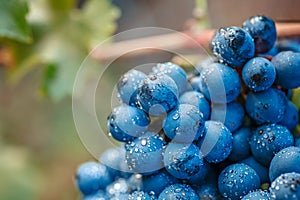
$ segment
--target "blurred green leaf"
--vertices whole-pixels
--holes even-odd
[[[43,90],[44,94],[49,96],[57,100],[59,100],[72,93],[73,85],[77,71],[85,57],[87,56],[92,46],[102,41],[111,35],[115,29],[115,20],[118,16],[118,11],[111,5],[109,0],[104,0],[100,1],[96,0],[89,0],[84,6],[82,10],[75,9],[70,13],[69,18],[64,20],[53,32],[47,35],[47,36],[41,44],[44,50],[41,54],[42,58],[56,66],[56,70],[55,77],[52,77],[52,81],[44,81]]]
[[[82,8],[78,9],[75,0],[64,0],[60,1],[48,0],[32,0],[30,6],[32,14],[30,15],[31,25],[34,35],[34,43],[31,45],[22,45],[16,44],[10,45],[14,48],[16,63],[16,67],[12,67],[10,78],[11,82],[16,82],[37,66],[44,66],[43,78],[41,82],[41,93],[54,99],[59,100],[72,93],[73,85],[77,71],[84,59],[95,45],[109,37],[114,31],[116,27],[116,20],[119,15],[118,10],[111,4],[110,0],[92,0],[86,1]],[[37,20],[43,16],[45,20]]]
[[[112,5],[109,0],[102,1],[96,0],[91,0],[86,3],[83,9],[82,14],[79,18],[77,22],[78,33],[82,33],[81,38],[85,39],[83,42],[88,45],[91,46],[97,45],[98,43],[103,41],[115,31],[116,25],[115,21],[119,16],[119,10]]]
[[[31,30],[26,20],[26,14],[27,14],[29,10],[28,9],[27,2],[22,0],[0,0],[0,36],[3,37],[12,39],[16,40],[20,42],[30,43],[32,40]]]
[[[52,82],[56,80],[55,79],[57,72],[57,66],[53,65],[54,64],[50,64],[45,68],[43,78],[43,82],[41,88],[43,93],[48,94],[46,93],[50,93],[49,88],[49,84],[50,86]]]

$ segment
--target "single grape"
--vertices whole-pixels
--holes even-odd
[[[268,90],[260,92],[254,93],[249,93],[246,100],[246,105],[245,103],[246,110],[249,115],[255,122],[259,124],[268,123],[276,123],[282,120],[286,111],[286,106],[287,108],[288,101],[284,93],[279,90],[271,88],[268,89]]]
[[[250,141],[250,145],[253,156],[256,160],[265,166],[269,166],[270,163],[275,154],[279,152],[281,150],[287,147],[294,145],[294,140],[293,136],[289,130],[284,126],[282,126],[278,124],[267,124],[257,128],[252,137]]]
[[[94,162],[87,162],[80,165],[77,171],[76,177],[77,185],[80,191],[85,195],[89,195],[97,192],[98,190],[105,189],[106,185],[107,185],[112,182],[112,178],[106,166],[100,163]]]
[[[223,123],[215,121],[206,121],[205,124],[204,136],[198,140],[197,145],[200,149],[204,156],[207,161],[211,163],[217,163],[223,161],[228,157],[232,150],[232,141],[233,143],[232,133],[225,127]]]
[[[298,173],[293,172],[291,173],[286,173],[281,175],[272,182],[270,190],[271,195],[272,199],[287,200],[299,200],[300,198],[300,174]]]
[[[210,115],[210,106],[209,102],[208,102],[203,94],[199,92],[193,91],[188,91],[184,93],[180,96],[179,102],[182,104],[188,104],[196,106],[203,114],[203,116],[205,120],[209,119]]]
[[[275,155],[271,162],[269,170],[269,176],[271,181],[275,180],[275,178],[276,178],[282,174],[292,172],[300,173],[300,164],[299,166],[300,160],[300,148],[291,146],[284,149],[283,149]]]
[[[144,79],[140,86],[138,90],[137,98],[140,105],[143,110],[153,116],[159,116],[164,114],[170,111],[177,106],[178,102],[178,89],[176,83],[169,76],[162,74],[155,75],[151,75]]]
[[[277,84],[285,88],[291,89],[296,88],[300,86],[300,53],[289,51],[284,51],[277,54],[277,55],[272,58],[272,62],[275,68],[276,68],[277,76]]]
[[[109,133],[113,138],[119,141],[124,142],[132,140],[136,137],[137,137],[145,133],[148,128],[149,122],[150,124],[149,119],[145,112],[135,107],[129,106],[124,104],[113,109],[112,113],[108,116],[107,125]]]
[[[164,154],[164,165],[166,169],[170,174],[179,179],[188,179],[199,173],[203,173],[202,176],[205,176],[207,171],[201,169],[204,165],[204,162],[202,154],[197,146],[193,144],[185,144],[173,143],[169,143],[166,148]]]
[[[151,174],[156,172],[163,167],[163,150],[166,144],[162,137],[154,133],[149,132],[138,138],[134,140],[129,142],[125,145],[126,155],[126,161],[128,165],[130,171],[136,173]]]
[[[169,112],[163,123],[163,129],[165,133],[168,138],[172,139],[173,142],[184,143],[190,143],[198,139],[198,138],[203,136],[204,126],[205,120],[204,122],[203,115],[196,106],[188,104],[181,104],[170,112]]]
[[[255,52],[258,53],[264,53],[268,51],[272,48],[275,43],[277,35],[274,21],[270,18],[266,16],[261,15],[257,15],[251,17],[243,23],[243,28],[251,35],[254,40],[255,46]]]
[[[164,189],[160,195],[159,194],[158,200],[182,200],[186,199],[191,200],[200,200],[194,189],[192,189],[189,185],[183,184],[173,184]]]
[[[260,179],[258,175],[254,169],[245,164],[232,164],[224,169],[221,173],[218,179],[218,187],[221,194],[221,195],[227,199],[235,200],[239,200],[240,199],[251,191],[252,191],[259,188],[260,186]]]
[[[136,97],[139,85],[146,77],[147,75],[144,73],[140,71],[133,69],[129,70],[129,71],[122,75],[118,82],[117,87],[119,96],[123,103],[125,103],[132,106],[137,106],[137,102]]]
[[[240,93],[241,88],[241,84],[238,73],[233,69],[229,67],[219,63],[215,63],[202,70],[200,77],[201,77],[200,89],[207,99],[214,103],[229,103],[235,100]]]
[[[231,27],[219,29],[214,37],[211,42],[212,51],[215,56],[222,62],[226,63],[234,67],[242,67],[244,63],[245,63],[254,56],[255,49],[254,42],[250,34],[243,29],[235,26],[231,26]]]
[[[263,91],[271,87],[274,82],[276,78],[276,72],[275,68],[271,62],[264,58],[260,57],[255,57],[248,61],[244,66],[242,70],[242,77],[244,82],[249,89],[255,92],[262,91]]]

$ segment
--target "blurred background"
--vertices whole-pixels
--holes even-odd
[[[76,73],[81,63],[88,53],[96,44],[113,35],[132,28],[149,26],[167,28],[178,31],[192,30],[196,31],[231,23],[240,23],[251,15],[264,12],[261,6],[259,11],[255,10],[258,6],[252,6],[245,15],[239,18],[231,14],[230,6],[236,2],[227,3],[228,9],[221,9],[218,1],[209,1],[208,10],[206,0],[150,0],[60,0],[0,0],[0,200],[33,200],[37,199],[48,200],[70,200],[79,198],[79,194],[75,187],[73,178],[77,167],[82,162],[93,159],[84,147],[77,134],[72,116],[72,89]],[[113,63],[104,80],[104,87],[97,91],[97,98],[101,98],[106,89],[109,93],[110,86],[115,84],[119,75],[131,67],[141,63],[173,61],[182,64],[180,59],[167,52],[135,57],[131,56],[119,58]],[[104,123],[111,109],[98,103],[97,108],[100,123]],[[126,40],[160,34],[156,32],[149,33],[141,31],[133,35],[124,35],[116,40]],[[197,62],[201,56],[199,52],[188,52],[188,56]],[[99,152],[103,151],[107,147],[99,141]],[[288,12],[295,14],[290,19],[299,19],[299,12]],[[271,13],[272,7],[265,12],[276,18],[276,13]],[[278,20],[287,20],[279,16]]]

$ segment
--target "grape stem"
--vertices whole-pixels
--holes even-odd
[[[120,57],[134,57],[160,51],[162,49],[176,52],[183,49],[191,49],[196,48],[195,44],[192,44],[191,40],[186,37],[183,37],[182,33],[190,38],[191,38],[197,43],[205,49],[209,49],[209,43],[213,36],[216,30],[212,29],[206,29],[196,33],[189,31],[181,32],[141,38],[116,42],[108,46],[103,47],[101,46],[97,47],[92,53],[93,58],[99,61],[105,61],[114,59]],[[300,36],[300,23],[290,23],[276,22],[277,36],[279,38]],[[142,47],[148,47],[150,48],[146,48],[140,49]],[[138,51],[133,51],[135,49]]]

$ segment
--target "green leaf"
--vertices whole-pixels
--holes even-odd
[[[12,45],[15,54],[16,62],[16,66],[9,74],[11,83],[15,83],[31,71],[37,67],[44,66],[44,71],[41,83],[40,90],[42,94],[56,100],[60,100],[67,96],[72,94],[75,77],[78,70],[82,62],[94,45],[95,45],[109,37],[114,31],[116,27],[116,19],[119,15],[118,10],[112,5],[110,0],[90,0],[85,2],[84,6],[80,9],[74,6],[75,0],[61,0],[59,4],[53,0],[31,0],[31,10],[29,18],[34,37],[34,41],[31,45],[16,43],[16,45]]]
[[[22,0],[0,0],[0,37],[8,38],[19,41],[19,42],[30,43],[32,40],[31,30],[29,25],[26,20],[26,14],[28,13],[28,9],[27,2],[26,2]]]
[[[82,34],[80,38],[85,39],[84,43],[90,46],[94,46],[106,39],[115,31],[116,25],[115,20],[120,16],[119,10],[114,7],[108,0],[103,1],[95,0],[91,0],[86,3],[80,16],[77,22],[77,26],[78,32]]]
[[[44,94],[48,94],[50,93],[49,89],[50,90],[49,86],[53,83],[54,80],[55,82],[55,78],[57,74],[57,66],[56,66],[53,64],[49,64],[49,65],[45,67],[43,78],[43,80],[41,88],[42,91],[40,91]]]
[[[89,0],[81,10],[74,9],[70,14],[69,18],[65,19],[59,26],[44,38],[39,49],[42,48],[41,57],[48,63],[55,65],[55,73],[53,74],[52,70],[53,66],[49,69],[49,65],[45,70],[45,74],[42,89],[43,94],[51,97],[55,100],[59,100],[68,95],[72,95],[74,81],[77,71],[85,57],[88,55],[89,51],[93,46],[106,39],[113,33],[116,27],[115,19],[119,16],[118,10],[111,4],[109,0]]]

